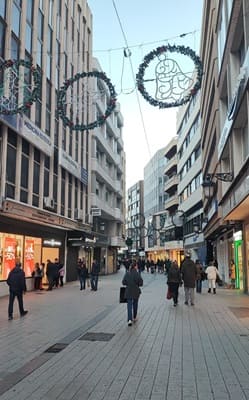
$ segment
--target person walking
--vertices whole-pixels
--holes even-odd
[[[46,271],[46,275],[48,280],[48,287],[47,291],[52,291],[57,274],[57,267],[53,264],[49,258],[47,261]]]
[[[8,319],[11,320],[13,319],[13,308],[15,297],[17,297],[19,307],[20,317],[24,316],[29,312],[26,310],[24,310],[23,301],[23,295],[26,291],[26,287],[25,274],[23,270],[21,268],[21,264],[19,260],[17,260],[15,266],[9,273],[6,281],[9,287],[9,298],[8,315]]]
[[[168,287],[170,291],[172,294],[173,302],[174,306],[177,306],[178,302],[178,298],[179,286],[180,285],[182,281],[181,277],[181,273],[177,263],[175,260],[171,265],[168,270],[168,277],[167,281]]]
[[[125,292],[125,297],[127,300],[127,314],[128,326],[132,326],[132,321],[136,322],[137,318],[138,304],[139,297],[141,293],[141,291],[140,287],[143,286],[143,280],[141,276],[138,271],[138,267],[136,263],[137,262],[133,262],[130,267],[129,271],[126,272],[123,278],[122,283],[126,287]]]
[[[61,268],[59,270],[59,277],[60,287],[63,287],[64,285],[64,281],[65,269],[63,264],[61,264]]]
[[[63,267],[61,263],[60,263],[58,258],[55,258],[54,263],[55,268],[54,273],[54,282],[53,287],[54,285],[57,289],[59,287],[60,275],[60,271],[62,267]]]
[[[93,291],[97,291],[98,287],[98,280],[100,269],[99,265],[96,260],[97,259],[94,259],[92,264],[91,273],[91,290]]]
[[[208,288],[209,286],[208,293],[210,293],[213,289],[213,294],[216,294],[216,280],[218,276],[220,278],[218,270],[214,264],[214,261],[210,261],[209,264],[208,268],[207,266],[205,273],[206,271],[208,282]]]
[[[183,262],[182,263],[181,268],[182,278],[184,283],[185,301],[185,305],[189,305],[189,301],[192,306],[194,306],[194,291],[196,280],[197,272],[196,265],[192,259],[191,258],[191,254],[190,252],[186,252],[185,258]]]
[[[78,261],[78,263],[77,267],[80,284],[80,290],[85,290],[86,285],[86,281],[88,278],[88,269],[87,269],[85,260],[83,257],[83,259]]]
[[[202,265],[198,259],[195,262],[197,271],[196,280],[196,291],[197,293],[201,293],[202,291],[202,286],[203,274],[203,270]]]
[[[41,286],[42,275],[42,271],[41,270],[38,262],[35,263],[34,272],[33,270],[32,275],[34,278],[34,290],[40,290]]]

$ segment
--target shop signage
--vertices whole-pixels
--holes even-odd
[[[44,247],[60,247],[62,246],[62,242],[58,240],[52,239],[43,239],[42,243]]]
[[[86,185],[88,184],[88,174],[87,170],[83,168],[68,154],[62,149],[59,149],[59,164],[69,172],[76,177],[83,183]]]
[[[23,116],[21,120],[21,125],[20,134],[26,139],[41,150],[41,151],[50,156],[52,156],[53,152],[53,144],[49,136],[38,128],[34,123],[25,116]]]

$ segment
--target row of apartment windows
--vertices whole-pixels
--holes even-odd
[[[181,159],[184,153],[190,144],[193,137],[199,128],[201,119],[200,120],[200,115],[199,112],[193,123],[180,149],[179,150],[178,155],[179,159]]]
[[[202,173],[200,173],[195,177],[194,177],[190,183],[186,186],[183,192],[179,194],[179,202],[180,204],[189,198],[191,195],[193,193],[201,186],[202,182]]]
[[[179,177],[180,181],[182,180],[187,173],[195,163],[197,160],[201,155],[201,145],[199,144],[194,150],[183,166],[181,170],[180,172],[179,170]]]
[[[6,197],[20,201],[24,203],[30,203],[35,207],[42,207],[44,198],[49,196],[49,190],[50,184],[53,184],[53,197],[55,204],[54,211],[66,217],[73,218],[72,208],[87,209],[87,196],[85,196],[85,205],[83,202],[85,190],[84,189],[83,183],[62,168],[61,169],[61,190],[58,194],[58,155],[54,154],[54,162],[53,169],[50,171],[50,158],[42,153],[37,149],[32,147],[25,139],[21,139],[20,147],[18,144],[18,138],[15,132],[9,129],[8,135],[6,173],[6,188],[5,193]],[[57,203],[58,195],[60,199],[60,210]],[[20,158],[20,176],[18,170],[19,160]],[[0,140],[3,134],[0,131]],[[31,196],[31,200],[29,202],[29,196]],[[32,171],[32,177],[30,174]]]
[[[105,201],[107,205],[111,206],[109,207],[117,208],[121,209],[122,204],[121,203],[121,199],[113,192],[107,189],[104,184],[96,180],[96,187],[95,192],[96,194],[100,199]]]

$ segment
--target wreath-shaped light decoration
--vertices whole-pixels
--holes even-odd
[[[34,102],[38,99],[40,91],[41,83],[41,75],[37,68],[30,62],[22,59],[18,60],[10,60],[6,60],[0,64],[0,71],[6,72],[6,70],[11,68],[12,70],[7,78],[8,82],[6,83],[3,79],[3,84],[0,88],[0,114],[11,115],[19,113],[21,114],[28,110]],[[26,84],[25,81],[21,82],[19,72],[19,68],[21,66],[30,70],[33,77],[33,82],[31,90],[29,87],[30,85]],[[18,105],[18,97],[23,89],[22,105]],[[5,91],[7,91],[7,96],[5,96]],[[8,88],[5,86],[8,85]]]
[[[197,92],[200,89],[203,72],[202,63],[200,59],[192,49],[184,46],[170,45],[164,45],[166,46],[161,46],[147,54],[144,58],[143,62],[140,64],[138,72],[136,76],[137,88],[145,99],[152,105],[161,108],[168,108],[182,105],[188,102]],[[175,76],[178,81],[179,88],[186,78],[186,74],[183,73],[175,60],[168,60],[167,57],[167,52],[174,53],[178,53],[191,58],[196,68],[196,80],[194,85],[192,84],[190,89],[186,95],[174,101],[166,102],[152,97],[146,90],[144,85],[146,81],[144,78],[145,71],[152,60],[156,57],[166,58],[159,62],[156,73],[160,76],[161,74],[162,80],[167,76],[165,70],[171,68],[170,72]],[[173,77],[165,83],[168,83],[167,91],[168,93],[174,89]],[[160,88],[159,86],[158,91],[162,96],[162,91],[160,92]],[[169,61],[172,63],[172,67],[169,67]],[[168,94],[168,98],[173,97]],[[181,93],[185,93],[183,89]],[[159,64],[162,64],[159,69]],[[182,74],[182,76],[178,76]]]
[[[114,87],[109,79],[104,72],[94,71],[90,72],[86,72],[78,73],[73,77],[65,81],[63,86],[59,89],[57,107],[59,117],[62,119],[64,126],[68,126],[72,130],[79,131],[90,130],[102,125],[110,115],[115,108],[116,104],[116,95]],[[89,123],[84,124],[74,123],[66,114],[66,110],[67,106],[66,101],[66,92],[68,88],[72,86],[74,82],[78,81],[83,78],[87,78],[91,77],[103,80],[109,89],[110,97],[104,114],[100,115],[96,121]]]

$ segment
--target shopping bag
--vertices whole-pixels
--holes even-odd
[[[173,295],[172,297],[172,293],[169,287],[168,288],[167,292],[166,297],[168,300],[172,299]]]
[[[127,288],[123,287],[120,287],[119,302],[122,303],[127,303],[127,299],[125,297],[125,289]]]

